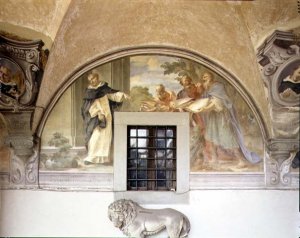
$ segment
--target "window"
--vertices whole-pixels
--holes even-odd
[[[186,193],[189,189],[189,171],[190,167],[189,154],[189,113],[150,112],[114,112],[114,189],[116,199],[124,198],[133,199],[138,202],[147,203],[162,203],[167,201],[180,202],[186,202],[188,197]]]
[[[176,126],[127,126],[127,190],[169,190],[176,191]]]

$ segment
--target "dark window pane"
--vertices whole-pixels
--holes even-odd
[[[128,179],[136,179],[137,177],[137,171],[133,170],[134,171],[128,171]]]
[[[138,161],[138,167],[141,168],[147,168],[147,160],[145,159],[141,159],[139,160]]]
[[[165,160],[163,159],[160,159],[156,160],[156,168],[165,168]]]
[[[138,181],[137,184],[138,188],[142,190],[146,190],[147,188],[147,182],[145,181]]]
[[[167,139],[167,146],[165,147],[170,148],[175,147],[175,144],[173,139]]]
[[[174,150],[167,150],[166,153],[166,157],[169,158],[175,158],[175,155]]]
[[[156,153],[156,158],[165,158],[165,150],[157,150]]]
[[[136,178],[141,179],[147,179],[147,171],[145,170],[142,170],[138,171],[138,177]]]
[[[169,137],[174,137],[174,133],[172,129],[167,129],[166,136]]]
[[[165,148],[166,147],[166,143],[165,139],[156,139],[155,142],[155,146],[158,148]]]
[[[128,185],[129,187],[129,189],[136,190],[137,185],[137,181],[129,181]]]
[[[157,129],[157,137],[165,137],[166,136],[165,131],[165,129]]]
[[[130,158],[137,158],[137,150],[135,149],[131,149],[129,153],[130,153]]]
[[[176,168],[176,162],[170,159],[171,160],[166,160],[166,168],[167,168],[171,169]]]
[[[129,158],[127,167],[130,168],[136,168],[137,166],[137,160],[135,159],[130,159]]]

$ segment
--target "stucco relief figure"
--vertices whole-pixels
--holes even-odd
[[[15,99],[19,97],[24,91],[25,90],[24,79],[21,72],[19,71],[13,70],[6,66],[0,64],[0,92],[5,95]],[[3,59],[0,63],[3,62],[9,62],[9,65],[14,66],[8,61],[3,61]]]
[[[285,99],[296,99],[300,94],[300,65],[297,66],[299,67],[294,68],[290,74],[283,79],[279,86],[278,90],[281,97]]]
[[[213,74],[206,72],[203,76],[203,86],[205,90],[205,94],[206,100],[200,99],[199,103],[200,107],[193,112],[199,113],[204,117],[205,125],[205,144],[204,159],[205,163],[217,164],[219,162],[219,158],[226,157],[239,161],[238,167],[246,166],[245,160],[253,164],[260,162],[261,158],[255,153],[248,150],[245,146],[244,140],[237,117],[235,109],[233,104],[226,92],[223,84],[214,80]]]
[[[110,153],[112,140],[112,125],[113,117],[112,113],[115,108],[121,105],[124,100],[130,97],[126,94],[114,89],[110,88],[106,82],[102,81],[101,75],[96,71],[89,74],[87,78],[89,82],[89,85],[85,93],[82,109],[82,115],[84,122],[86,137],[85,143],[88,150],[88,154],[84,161],[85,164],[102,164],[111,163]]]
[[[170,238],[176,238],[187,237],[190,230],[190,223],[188,219],[185,215],[178,211],[170,208],[162,209],[147,209],[143,208],[136,203],[130,200],[121,199],[116,201],[109,205],[108,210],[108,215],[109,219],[113,222],[114,226],[118,228],[126,235],[132,237],[144,238],[145,237],[157,234],[166,228],[168,234]]]

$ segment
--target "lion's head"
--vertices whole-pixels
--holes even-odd
[[[108,215],[109,219],[113,222],[114,226],[124,231],[127,226],[129,226],[136,216],[136,208],[137,204],[134,202],[130,200],[121,199],[114,202],[109,205],[108,210]]]

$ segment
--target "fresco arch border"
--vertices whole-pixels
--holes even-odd
[[[36,132],[37,137],[41,138],[46,122],[52,110],[62,95],[73,82],[85,73],[94,68],[109,62],[123,57],[149,54],[158,55],[164,55],[185,58],[194,61],[203,65],[222,77],[232,85],[240,94],[252,111],[259,125],[265,144],[269,138],[269,135],[265,121],[255,101],[244,85],[241,84],[237,77],[216,62],[207,57],[195,52],[177,47],[163,46],[141,46],[137,47],[130,47],[116,50],[97,57],[93,61],[88,62],[72,72],[52,98],[39,122]]]

